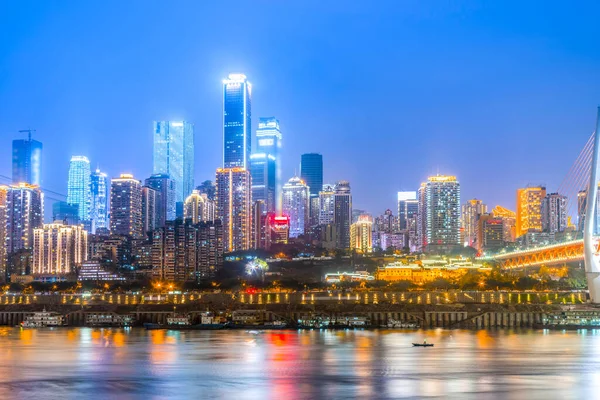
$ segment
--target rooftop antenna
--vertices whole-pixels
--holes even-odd
[[[27,132],[28,134],[28,140],[31,141],[32,136],[32,132],[36,132],[35,128],[34,130],[30,129],[25,129],[27,130],[19,130],[19,133],[23,133]]]

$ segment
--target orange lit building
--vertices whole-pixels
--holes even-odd
[[[373,222],[371,217],[368,215],[360,215],[355,223],[351,225],[350,234],[350,239],[351,249],[355,250],[360,253],[370,253],[372,250],[372,226]]]
[[[416,284],[421,284],[433,281],[439,278],[451,281],[461,279],[468,271],[488,271],[490,268],[485,268],[481,265],[468,262],[464,262],[456,264],[448,264],[442,265],[438,263],[429,263],[426,261],[416,264],[407,264],[400,262],[395,262],[379,268],[376,274],[376,279],[389,282],[405,281],[409,281]]]
[[[521,188],[517,190],[516,232],[516,238],[528,232],[542,232],[542,214],[541,210],[542,206],[542,201],[546,196],[546,188],[540,186],[538,187],[531,187]]]

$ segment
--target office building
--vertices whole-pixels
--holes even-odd
[[[396,231],[396,218],[390,209],[388,209],[381,215],[375,219],[374,230],[380,232],[392,233]]]
[[[71,204],[62,201],[58,201],[52,204],[52,221],[62,222],[66,225],[76,225],[80,224],[79,214],[78,210],[79,206],[76,204]]]
[[[463,234],[463,245],[478,248],[481,247],[476,243],[477,237],[478,221],[480,216],[487,213],[487,207],[481,200],[475,199],[471,199],[462,205],[461,220],[461,227]]]
[[[502,218],[493,216],[493,214],[488,214],[486,213],[479,216],[477,220],[477,225],[476,234],[477,238],[474,243],[480,252],[489,250],[496,251],[500,249],[505,245],[504,236],[504,222]]]
[[[184,121],[154,121],[153,175],[167,175],[173,180],[175,188],[175,202],[183,203],[186,197],[191,193],[194,188],[194,127],[191,123]],[[173,213],[175,213],[175,206],[173,206]]]
[[[144,234],[151,232],[159,227],[160,217],[159,209],[160,205],[160,193],[156,190],[147,186],[142,186],[142,229]]]
[[[334,198],[335,194],[335,186],[330,184],[324,184],[322,189],[319,193],[319,225],[325,225],[332,224],[333,222],[335,210]]]
[[[567,215],[567,197],[556,193],[551,193],[546,195],[542,202],[541,210],[542,218],[542,231],[550,233],[562,232],[567,229],[568,216]]]
[[[413,191],[402,191],[397,193],[398,211],[398,230],[404,230],[408,229],[408,222],[407,222],[409,218],[407,214],[409,211],[409,204],[416,204],[417,192]]]
[[[274,167],[275,170],[273,186],[275,189],[274,197],[275,199],[274,212],[281,213],[281,188],[282,184],[281,177],[281,155],[280,151],[282,144],[282,135],[280,129],[279,121],[274,117],[259,117],[258,129],[256,131],[256,148],[252,153],[263,154],[273,157]],[[254,184],[254,175],[252,172],[253,186]],[[270,182],[270,180],[265,180]]]
[[[75,268],[87,259],[87,231],[84,230],[82,225],[65,225],[60,222],[52,222],[54,223],[42,225],[43,227],[34,229],[33,254],[33,258],[32,273],[43,275],[64,275],[76,273]]]
[[[156,211],[157,215],[156,227],[163,227],[167,221],[175,220],[177,216],[176,211],[177,193],[176,182],[167,174],[154,174],[145,180],[145,186],[152,188],[158,192],[157,205]]]
[[[68,176],[68,182],[67,203],[78,205],[79,220],[84,223],[90,220],[91,193],[90,176],[90,163],[86,156],[73,156],[70,161],[70,164]]]
[[[27,140],[13,140],[12,145],[12,182],[16,185],[23,183],[40,186],[42,178],[42,143],[31,139],[31,131],[28,130],[29,135]]]
[[[521,188],[517,190],[516,230],[516,236],[517,238],[526,233],[531,232],[542,232],[542,202],[546,195],[546,188],[541,186],[536,187],[530,186],[532,187]]]
[[[223,168],[217,170],[216,175],[217,197],[216,217],[222,221],[224,233],[223,245],[226,252],[230,252],[249,249],[251,244],[252,216],[251,179],[249,171],[243,168]]]
[[[321,154],[315,153],[308,153],[301,155],[300,176],[309,188],[310,193],[309,208],[310,206],[309,217],[310,226],[314,226],[319,224],[319,205],[318,201],[319,197],[319,193],[322,189],[323,185],[323,159]]]
[[[422,185],[420,190],[422,198],[420,198],[422,204],[424,236],[424,245],[428,251],[447,250],[455,246],[460,245],[460,185],[455,176],[439,175],[429,177],[427,182]]]
[[[276,157],[267,153],[253,153],[250,158],[250,170],[252,181],[252,197],[253,201],[262,200],[265,204],[265,213],[271,212],[275,213],[277,206],[276,202],[277,182]]]
[[[107,174],[102,172],[97,168],[90,176],[90,192],[91,198],[90,215],[92,222],[92,233],[96,233],[96,230],[100,229],[104,230],[109,229],[108,212],[109,214],[109,196],[110,198],[109,188],[110,188]]]
[[[4,218],[5,222],[5,247],[7,255],[22,249],[26,249],[31,250],[33,246],[33,231],[43,225],[43,218],[44,214],[43,205],[43,194],[37,186],[21,183],[17,185],[0,187],[2,201],[5,203],[5,214]]]
[[[356,222],[351,225],[350,240],[351,244],[350,247],[354,250],[359,253],[368,253],[372,252],[373,245],[372,240],[372,226],[373,222],[371,217],[368,215],[361,215]]]
[[[307,232],[309,219],[309,188],[301,178],[297,177],[293,177],[282,187],[282,212],[284,216],[288,217],[290,222],[289,233],[289,238],[294,238],[303,235]]]
[[[185,200],[184,209],[184,219],[186,220],[190,219],[194,225],[200,222],[211,222],[215,220],[215,202],[209,199],[207,193],[202,193],[198,190],[194,190]]]
[[[111,183],[110,210],[110,228],[111,234],[127,236],[136,239],[144,238],[142,219],[142,187],[141,182],[137,180],[130,174],[121,174],[119,178],[112,178]]]
[[[228,79],[223,80],[223,127],[224,147],[223,168],[239,168],[248,169],[251,150],[251,85],[244,74],[230,74]]]
[[[340,181],[335,185],[334,202],[334,217],[333,222],[335,229],[336,248],[341,249],[350,249],[350,226],[352,222],[352,198],[350,185],[348,181]]]

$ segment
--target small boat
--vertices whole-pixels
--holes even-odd
[[[414,347],[433,347],[434,345],[435,344],[427,343],[412,343]]]

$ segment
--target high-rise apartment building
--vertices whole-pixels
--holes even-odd
[[[556,193],[549,193],[542,201],[541,211],[542,217],[542,231],[550,233],[562,232],[567,229],[568,216],[567,215],[567,197]]]
[[[282,187],[282,209],[283,215],[289,217],[289,237],[294,238],[303,235],[307,232],[309,219],[309,188],[301,178],[297,177],[293,177]]]
[[[5,224],[4,232],[5,238],[4,242],[7,255],[22,249],[32,249],[33,245],[33,237],[34,229],[41,227],[43,224],[44,211],[43,206],[43,194],[37,186],[21,183],[17,185],[0,187],[2,201],[5,203],[5,214],[4,218]]]
[[[537,187],[531,187],[521,188],[517,190],[516,230],[516,236],[517,238],[526,233],[531,232],[542,232],[542,214],[541,209],[543,200],[546,196],[546,188],[541,186]]]
[[[336,247],[340,249],[350,249],[350,226],[352,222],[352,198],[350,185],[348,181],[340,181],[335,185],[334,204],[334,221],[336,241]]]
[[[54,223],[42,225],[43,227],[34,229],[33,254],[33,258],[32,273],[46,275],[63,275],[76,273],[75,268],[87,259],[87,231],[84,230],[82,225],[65,225],[60,222],[52,222]]]
[[[250,171],[252,179],[252,197],[253,201],[257,201],[262,200],[265,204],[264,213],[275,212],[277,207],[276,201],[277,183],[277,168],[275,156],[265,153],[253,153],[250,158]]]
[[[324,184],[322,189],[319,193],[319,225],[325,225],[332,224],[334,219],[335,207],[334,201],[335,189],[334,185],[328,184]]]
[[[160,217],[159,209],[160,207],[160,193],[156,190],[147,186],[142,186],[142,227],[144,234],[151,232],[159,227]]]
[[[110,210],[110,230],[112,234],[127,236],[137,239],[143,238],[144,234],[142,220],[142,187],[141,182],[137,180],[130,174],[121,174],[119,178],[112,178],[111,183]]]
[[[397,193],[398,209],[398,230],[404,230],[408,229],[408,218],[407,214],[409,211],[409,204],[416,204],[417,192],[413,191],[402,191]]]
[[[487,207],[481,200],[475,199],[471,199],[462,205],[461,222],[461,228],[463,231],[464,245],[476,248],[480,246],[476,243],[477,239],[478,221],[481,215],[487,214]]]
[[[145,186],[152,188],[158,192],[157,205],[156,211],[157,215],[156,227],[161,227],[165,225],[166,221],[176,220],[177,185],[176,181],[172,179],[168,174],[154,174],[145,180]]]
[[[309,218],[310,226],[318,225],[319,221],[319,193],[322,189],[323,185],[323,158],[321,154],[315,153],[309,153],[301,155],[300,176],[309,188],[310,194],[309,209]]]
[[[73,156],[70,161],[70,164],[68,176],[68,182],[67,203],[78,205],[79,220],[82,222],[90,221],[91,191],[90,178],[91,172],[90,167],[90,163],[87,157],[83,156]]]
[[[174,181],[175,189],[175,202],[183,202],[187,196],[191,193],[194,188],[194,127],[191,123],[184,121],[154,121],[154,128],[153,174],[167,175]]]
[[[501,218],[503,222],[503,229],[504,233],[503,240],[506,243],[511,243],[515,242],[516,236],[516,213],[513,211],[505,208],[498,205],[492,211],[493,216],[496,218]]]
[[[12,180],[13,184],[26,183],[32,185],[40,186],[42,177],[42,143],[31,139],[31,131],[28,131],[29,135],[27,140],[14,140],[12,143]]]
[[[497,250],[501,248],[505,245],[504,236],[504,219],[486,213],[479,216],[477,220],[477,230],[476,234],[477,238],[474,243],[479,251],[492,250]]]
[[[351,244],[350,248],[360,253],[368,253],[372,252],[373,245],[372,240],[372,226],[373,222],[371,217],[368,215],[360,215],[355,223],[351,224],[350,239]]]
[[[223,125],[224,147],[223,168],[241,168],[248,169],[251,150],[251,85],[244,74],[230,74],[227,79],[223,80]]]
[[[216,217],[222,221],[224,233],[223,243],[225,252],[229,252],[249,249],[251,241],[252,221],[252,216],[251,179],[249,171],[243,168],[223,168],[216,171],[217,200]]]
[[[107,174],[102,172],[97,168],[90,176],[90,192],[91,198],[90,215],[92,222],[92,233],[95,233],[97,229],[108,229],[109,227],[108,215],[109,209],[109,196],[110,198],[109,188],[110,188]]]
[[[0,283],[5,282],[6,278],[6,268],[7,254],[6,239],[7,217],[7,203],[8,187],[4,186],[0,186]]]
[[[460,185],[455,176],[439,175],[428,177],[428,181],[421,186],[422,196],[423,215],[424,239],[424,244],[428,250],[434,251],[437,249],[448,249],[454,246],[460,245]]]
[[[194,225],[200,222],[211,222],[215,220],[215,202],[209,199],[207,193],[201,193],[197,190],[195,190],[185,199],[184,210],[184,220],[191,220]]]

